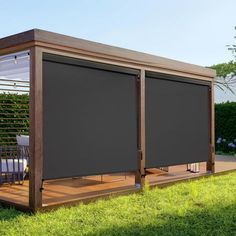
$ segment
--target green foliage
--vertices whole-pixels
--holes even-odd
[[[236,102],[229,102],[225,103],[217,104],[215,106],[215,123],[216,143],[216,151],[226,153],[230,153],[232,154],[236,153],[236,148],[233,146],[236,145]]]
[[[46,213],[38,213],[35,215],[25,214],[12,209],[0,209],[0,236],[14,235],[29,236],[43,235],[58,236],[79,236],[83,235],[90,236],[100,235],[119,236],[146,235],[150,236],[159,235],[179,235],[183,236],[192,235],[210,236],[223,235],[235,236],[236,230],[236,216],[235,212],[236,202],[236,172],[230,174],[216,177],[210,177],[195,181],[191,181],[174,185],[170,187],[162,189],[157,188],[147,191],[143,194],[134,194],[126,196],[113,197],[108,200],[100,200],[87,205],[81,204],[77,206],[69,208],[61,208],[55,211]]]
[[[19,94],[21,95],[13,94],[0,94],[0,146],[2,146],[10,142],[11,143],[15,143],[16,141],[16,134],[28,134],[29,124],[29,96],[25,94]]]
[[[235,78],[236,70],[236,62],[231,61],[227,63],[216,64],[218,65],[213,65],[211,68],[216,70],[217,76],[215,79],[214,83],[216,87],[222,90],[228,90],[232,92],[233,94],[235,93],[233,89],[236,83],[236,76]]]
[[[232,73],[236,73],[236,62],[232,61],[229,61],[231,62],[218,64],[211,66],[212,69],[216,70],[217,76],[224,77],[225,77],[229,74]]]
[[[216,88],[218,88],[222,90],[228,90],[232,92],[233,94],[235,93],[233,89],[236,83],[236,76],[235,78],[236,72],[236,61],[234,60],[233,62],[233,60],[227,63],[223,63],[211,66],[211,68],[216,70],[217,76],[215,80],[215,84]],[[229,51],[231,51],[234,58],[235,60],[236,58],[236,45],[234,44],[230,45],[227,45]],[[233,38],[236,39],[236,36]]]

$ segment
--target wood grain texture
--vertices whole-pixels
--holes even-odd
[[[138,64],[134,62],[131,62],[127,60],[120,61],[118,58],[109,56],[104,57],[100,57],[96,54],[91,52],[83,52],[80,50],[71,48],[67,48],[55,45],[51,45],[39,42],[35,42],[35,45],[42,48],[43,52],[58,55],[70,57],[80,59],[92,61],[94,62],[105,63],[109,65],[113,65],[125,67],[139,70],[143,69],[147,71],[149,71],[171,75],[194,79],[211,82],[212,78],[211,77],[207,77],[200,75],[192,74],[185,71],[182,72],[169,69],[159,68],[148,65],[142,67]]]
[[[42,208],[42,204],[49,205],[65,204],[68,202],[78,201],[78,199],[95,198],[103,195],[100,191],[94,196],[87,194],[83,198],[77,197],[72,199],[68,191],[67,198],[62,201],[57,202],[52,199],[57,196],[52,194],[51,202],[45,202],[45,198],[40,190],[42,186],[42,163],[43,161],[42,130],[42,53],[44,52],[99,62],[132,68],[141,70],[139,94],[140,92],[140,97],[139,104],[140,108],[139,117],[140,120],[139,125],[140,132],[139,137],[140,143],[139,147],[142,153],[142,160],[139,160],[140,166],[140,179],[136,181],[143,186],[145,172],[144,168],[145,160],[145,94],[145,70],[192,78],[194,79],[211,81],[213,89],[213,80],[215,76],[215,71],[210,69],[161,57],[134,51],[93,42],[41,30],[35,29],[1,39],[0,40],[0,55],[11,53],[27,49],[30,49],[31,56],[30,69],[30,84],[31,88],[30,95],[30,150],[31,154],[30,167],[30,175],[29,188],[25,188],[24,193],[20,193],[23,189],[19,190],[7,188],[3,197],[2,192],[3,188],[0,186],[0,199],[7,201],[12,201],[25,206],[29,205],[32,211]],[[211,99],[211,119],[209,131],[211,136],[211,146],[213,151],[209,155],[209,160],[206,169],[215,172],[214,142],[214,94],[212,88]],[[178,181],[178,177],[174,178],[165,176],[163,182],[174,181]],[[118,191],[111,191],[104,188],[105,194],[114,193]],[[81,193],[81,188],[77,188],[76,192]],[[229,169],[228,163],[223,170]],[[125,185],[123,191],[127,191],[127,185]],[[184,179],[191,178],[187,174]],[[59,185],[59,180],[54,188]],[[216,172],[220,172],[217,166]],[[59,191],[66,191],[63,188]]]
[[[140,180],[139,178],[139,183],[141,186],[143,188],[145,184],[145,159],[146,155],[145,146],[145,142],[146,138],[145,133],[145,71],[146,70],[142,69],[140,74],[139,83],[139,116],[138,114],[139,120],[139,143],[139,164],[138,162],[139,168],[139,174]]]
[[[57,48],[61,50],[80,50],[80,53],[85,54],[91,53],[95,56],[102,58],[112,59],[135,64],[141,66],[150,66],[155,68],[159,68],[166,69],[177,72],[186,72],[195,75],[199,75],[211,78],[215,78],[215,71],[211,69],[187,63],[182,62],[148,54],[126,49],[107,45],[86,40],[76,38],[59,34],[37,29],[33,29],[19,34],[0,39],[0,50],[5,48],[10,47],[32,41],[45,44],[40,46],[43,46],[49,48]]]
[[[214,84],[212,81],[211,85],[210,100],[210,113],[211,117],[210,122],[210,134],[211,138],[210,147],[210,153],[209,160],[207,166],[207,170],[213,172],[211,173],[215,173],[215,111],[214,88]]]
[[[211,152],[212,150],[211,156],[213,165],[212,172],[214,173],[216,172],[215,161],[216,163],[215,158],[215,100],[214,85],[214,81],[212,81],[211,84],[212,91],[211,96],[211,147],[212,145]]]
[[[42,192],[39,190],[42,186],[42,172],[43,154],[42,125],[42,63],[42,52],[38,47],[33,47],[30,51],[30,160],[29,164],[30,168],[29,167],[30,172],[29,191],[29,204],[30,208],[34,211],[42,207]]]
[[[213,173],[215,173],[215,113],[214,96],[214,84],[212,81],[209,96],[209,104],[210,116],[209,125],[210,143],[209,158],[207,164],[207,171],[209,171]]]
[[[119,194],[125,194],[135,192],[140,190],[134,187],[134,175],[127,173],[126,178],[123,174],[109,175],[104,175],[102,179],[101,176],[90,176],[81,178],[53,180],[45,182],[45,188],[43,192],[43,208],[52,208],[63,205],[70,205],[78,203],[80,201],[86,202],[93,201],[99,198]],[[206,169],[206,163],[201,163],[200,168],[200,173],[196,173],[196,174],[186,171],[186,165],[173,166],[169,168],[169,172],[162,171],[158,169],[147,169],[148,174],[146,178],[147,182],[152,186],[157,186],[161,187],[181,181],[207,176],[210,176]],[[28,186],[29,182],[25,180],[24,185],[6,185],[0,186],[0,202],[14,203],[15,204],[27,207],[28,204],[29,192]],[[233,157],[217,156],[216,159],[216,175],[227,173],[236,170],[236,162]]]
[[[0,55],[5,55],[17,52],[28,50],[35,45],[35,42],[31,41],[33,42],[29,42],[27,43],[21,44],[14,46],[9,47],[1,49],[0,50]]]
[[[0,39],[0,50],[4,49],[5,48],[16,46],[22,44],[28,43],[29,42],[34,41],[35,31],[33,30],[30,30],[17,34],[5,37]]]

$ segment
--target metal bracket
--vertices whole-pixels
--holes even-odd
[[[42,178],[42,184],[40,188],[40,192],[42,192],[44,190],[43,186],[44,180]]]
[[[145,174],[141,174],[141,178],[145,178],[146,176],[146,172]]]

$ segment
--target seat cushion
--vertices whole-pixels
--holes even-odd
[[[1,172],[4,173],[14,173],[14,172],[16,173],[20,171],[21,172],[25,171],[25,170],[27,166],[27,161],[26,159],[22,159],[18,160],[19,159],[14,159],[8,158],[10,159],[2,159],[1,161],[1,165],[0,174]]]

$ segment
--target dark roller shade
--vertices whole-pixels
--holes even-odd
[[[125,71],[122,74],[122,68],[113,72],[111,67],[98,66],[94,67],[85,61],[81,64],[79,59],[77,63],[71,63],[71,58],[52,56],[44,55],[43,68],[43,146],[44,149],[43,174],[43,179],[49,179],[117,172],[130,171],[136,170],[137,166],[137,125],[136,74],[132,71]]]
[[[191,83],[186,79],[163,78],[158,76],[154,77],[146,77],[146,161],[146,168],[167,166],[205,161],[208,159],[209,137],[209,93],[207,84],[197,84],[197,82],[189,80]]]

